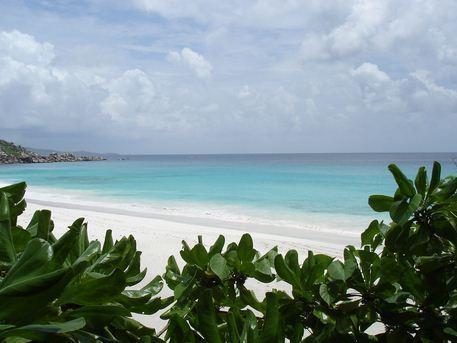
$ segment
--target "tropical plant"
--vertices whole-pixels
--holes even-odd
[[[155,331],[144,326],[131,318],[131,313],[151,314],[168,305],[173,298],[164,299],[153,297],[163,288],[160,277],[154,279],[139,290],[126,290],[126,288],[138,284],[146,274],[146,270],[140,270],[140,252],[136,250],[136,242],[132,236],[113,242],[111,230],[107,231],[103,245],[98,241],[88,241],[87,226],[82,218],[75,221],[64,235],[58,239],[53,235],[53,225],[50,212],[46,210],[37,211],[26,228],[17,225],[17,217],[24,211],[26,204],[23,198],[26,186],[24,182],[0,189],[0,341],[12,342],[41,341],[76,342],[155,340]]]
[[[276,247],[263,255],[254,248],[251,236],[244,234],[238,243],[225,244],[225,238],[221,235],[211,247],[204,246],[202,237],[192,248],[184,240],[179,262],[172,255],[168,260],[163,279],[174,296],[163,299],[156,296],[162,287],[162,277],[157,277],[140,290],[125,289],[139,283],[147,272],[140,270],[140,253],[136,249],[133,237],[123,238],[114,244],[109,230],[102,248],[98,241],[88,242],[86,224],[79,218],[59,240],[53,236],[49,210],[38,211],[25,229],[17,225],[17,217],[25,208],[23,183],[0,189],[0,339],[20,342],[29,340],[91,342],[119,341],[124,342],[247,342],[440,342],[457,341],[457,176],[441,179],[441,166],[435,162],[429,182],[425,168],[420,168],[414,180],[410,180],[394,165],[388,166],[398,186],[394,196],[374,195],[369,198],[369,204],[376,212],[388,212],[392,221],[388,224],[374,220],[362,234],[360,247],[345,247],[342,260],[311,252],[302,263],[297,251],[291,250],[281,255]],[[142,325],[130,317],[131,313],[153,314],[159,310],[167,325],[158,332]],[[265,284],[265,294],[256,294],[251,290],[253,283],[273,284],[277,289]]]

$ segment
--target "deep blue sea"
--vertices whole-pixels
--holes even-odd
[[[259,154],[237,155],[176,155],[130,156],[128,160],[112,160],[96,162],[12,165],[0,165],[0,181],[4,183],[24,180],[33,188],[59,189],[84,191],[93,198],[128,204],[136,203],[151,204],[167,209],[185,208],[220,210],[234,213],[279,219],[299,219],[303,216],[312,214],[353,215],[364,216],[372,213],[367,204],[369,194],[392,194],[396,187],[392,177],[386,168],[389,163],[397,163],[412,179],[418,167],[424,165],[430,168],[434,159],[442,162],[443,174],[457,173],[456,153],[396,154],[371,154]]]

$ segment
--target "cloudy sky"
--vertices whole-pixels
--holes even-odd
[[[42,0],[28,1],[0,0],[0,136],[31,147],[132,153],[322,152],[409,151],[457,151],[457,0],[224,0]]]

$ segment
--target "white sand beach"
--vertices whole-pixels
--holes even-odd
[[[238,241],[243,233],[247,232],[251,234],[256,248],[263,253],[277,245],[281,253],[291,249],[296,249],[302,259],[306,257],[308,250],[327,254],[337,257],[341,256],[345,245],[352,244],[357,245],[359,241],[359,233],[343,231],[333,231],[323,226],[321,230],[315,228],[310,230],[285,227],[263,225],[197,218],[149,213],[116,207],[109,203],[98,202],[94,204],[89,201],[83,202],[71,203],[67,198],[65,202],[56,202],[57,194],[53,197],[39,198],[34,190],[29,188],[26,197],[28,204],[26,211],[20,218],[19,224],[26,225],[36,210],[44,208],[52,211],[52,218],[55,223],[54,234],[58,237],[65,233],[69,225],[77,218],[84,217],[88,223],[88,230],[90,239],[103,240],[106,229],[112,229],[114,238],[118,238],[132,234],[136,238],[138,249],[142,252],[142,267],[148,267],[148,274],[145,280],[151,280],[154,276],[163,274],[168,256],[175,255],[180,260],[179,254],[182,240],[186,240],[190,245],[197,243],[198,235],[202,235],[205,244],[211,245],[221,233],[226,236],[226,242]],[[141,316],[141,321],[157,329],[164,325],[157,316]],[[255,291],[261,295],[265,290],[273,288],[284,288],[284,285],[276,283],[265,285],[256,283],[252,285]],[[161,293],[168,296],[170,292],[165,288]]]

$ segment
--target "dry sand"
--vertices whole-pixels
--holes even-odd
[[[354,232],[336,231],[324,229],[320,230],[316,229],[311,230],[283,227],[231,222],[220,220],[207,220],[199,218],[165,215],[143,212],[137,212],[130,209],[114,208],[102,203],[95,204],[82,202],[75,203],[50,201],[26,196],[28,206],[25,212],[20,218],[19,224],[26,225],[31,218],[35,210],[44,208],[52,211],[52,217],[55,223],[54,234],[59,237],[66,232],[68,226],[77,218],[84,217],[88,223],[89,238],[102,241],[106,230],[113,229],[113,238],[118,238],[132,234],[137,242],[138,250],[142,251],[142,267],[148,267],[148,273],[144,282],[151,280],[154,276],[163,274],[168,257],[173,254],[180,260],[179,254],[182,240],[186,240],[190,245],[197,243],[198,235],[202,235],[206,245],[211,245],[221,233],[226,236],[226,242],[238,241],[243,233],[248,232],[252,235],[255,246],[262,254],[275,246],[282,252],[292,249],[296,249],[303,260],[309,250],[337,257],[341,256],[345,245],[351,244],[358,245],[360,235]],[[272,283],[267,285],[254,282],[250,282],[249,286],[261,297],[266,290],[277,288],[287,290],[287,285],[279,283]],[[147,325],[159,329],[165,324],[156,316],[142,316],[134,315]],[[166,296],[172,293],[165,287],[161,294]]]

